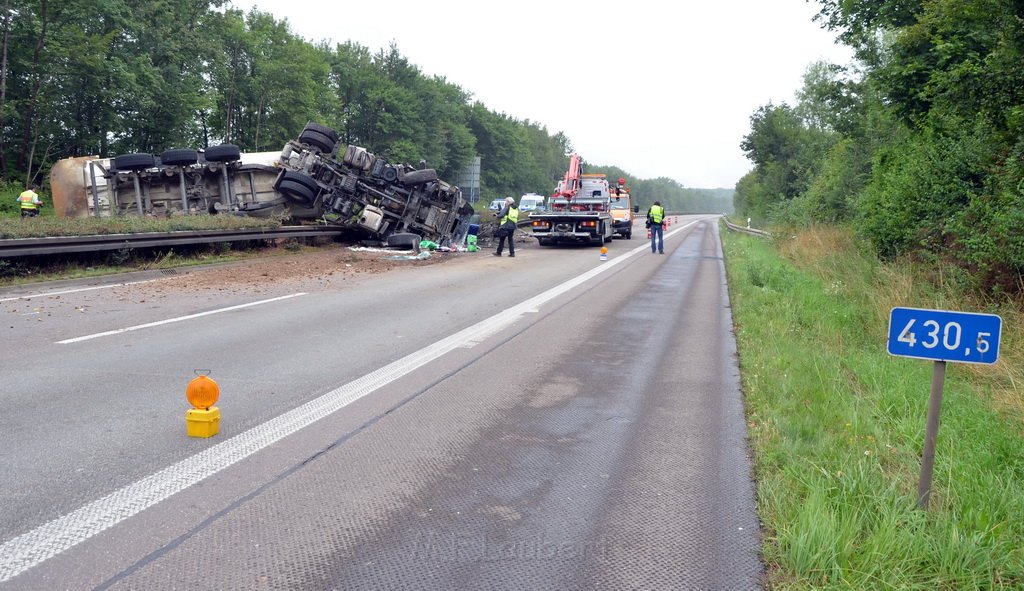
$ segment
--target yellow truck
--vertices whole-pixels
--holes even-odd
[[[616,186],[610,188],[610,212],[612,216],[614,233],[631,240],[633,223],[639,213],[639,205],[633,203],[629,187],[626,186],[624,178],[619,178]]]

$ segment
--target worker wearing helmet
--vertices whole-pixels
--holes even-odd
[[[494,215],[499,219],[499,228],[494,234],[500,239],[494,256],[501,256],[506,238],[508,238],[509,257],[515,257],[514,236],[519,215],[519,210],[513,197],[510,196],[505,199],[505,206],[500,212]]]
[[[29,217],[33,217],[37,216],[39,212],[39,208],[42,204],[35,190],[37,185],[32,185],[21,193],[17,199],[20,205],[21,215],[22,218]]]

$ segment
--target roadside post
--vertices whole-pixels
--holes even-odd
[[[916,358],[934,361],[918,492],[918,508],[927,510],[931,489],[935,451],[946,366],[947,362],[994,364],[998,359],[1002,320],[998,315],[897,307],[891,310],[887,350],[890,355]]]

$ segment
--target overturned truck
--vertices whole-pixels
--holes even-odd
[[[203,150],[171,149],[158,156],[146,153],[126,154],[110,158],[73,158],[60,161],[51,170],[51,187],[55,210],[60,217],[139,215],[169,216],[176,215],[217,214],[284,217],[296,222],[315,221],[347,229],[360,237],[381,240],[397,245],[427,239],[442,245],[462,243],[469,229],[473,208],[463,198],[460,188],[439,179],[435,169],[390,162],[358,146],[339,144],[335,130],[310,121],[296,139],[288,142],[280,152],[242,153],[236,145],[224,144]]]

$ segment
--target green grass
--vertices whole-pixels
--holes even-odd
[[[75,254],[59,256],[0,259],[0,287],[5,287],[56,280],[76,279],[139,271],[167,269],[214,264],[299,252],[307,248],[296,238],[284,242],[280,248],[267,245],[266,241],[221,242],[197,245],[184,245],[171,249],[126,249],[119,251],[105,251],[88,256]]]
[[[0,258],[0,287],[60,279],[73,279],[134,271],[200,265],[244,259],[267,251],[261,248],[265,241],[246,241],[242,242],[180,246],[172,249],[149,248],[91,252],[65,255]],[[21,219],[16,199],[21,187],[0,182],[0,239],[6,239],[161,232],[255,228],[274,228],[282,225],[280,218],[257,218],[226,215],[178,216],[163,218],[130,216],[64,219],[55,217],[48,194],[41,195],[45,205],[38,217]],[[285,241],[285,248],[300,246],[298,241]]]
[[[6,217],[0,218],[0,239],[27,238],[58,236],[73,236],[103,234],[125,234],[132,233],[253,228],[265,228],[280,227],[281,219],[242,217],[227,215],[214,215],[180,216],[164,218],[125,216],[102,218],[60,218],[42,215],[35,218]]]
[[[938,307],[978,311],[976,303],[951,301],[906,270],[881,267],[851,240],[822,235],[781,245],[723,231],[752,448],[755,458],[758,509],[766,531],[763,552],[772,589],[1024,589],[1024,443],[1015,367],[1019,367],[1020,324],[1004,323],[1002,361],[993,368],[948,364],[930,511],[915,509],[932,363],[888,356],[885,349],[887,315],[891,306]]]

